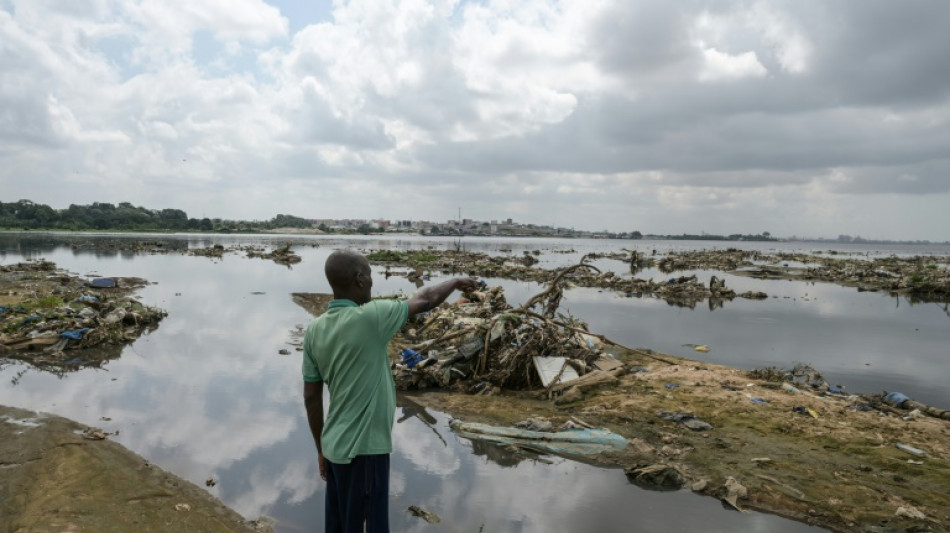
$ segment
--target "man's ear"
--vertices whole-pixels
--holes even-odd
[[[365,283],[364,282],[363,277],[361,272],[358,271],[354,273],[354,285],[358,287],[363,287]]]

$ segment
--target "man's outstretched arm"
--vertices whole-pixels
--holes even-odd
[[[304,401],[307,414],[308,423],[316,446],[318,450],[318,461],[320,476],[326,482],[326,467],[325,460],[322,453],[322,444],[321,437],[324,425],[323,392],[323,382],[308,382],[304,381]]]
[[[456,278],[431,286],[422,289],[415,293],[408,301],[409,317],[428,311],[436,307],[448,298],[455,290],[470,291],[474,290],[477,286],[477,281],[473,278]]]

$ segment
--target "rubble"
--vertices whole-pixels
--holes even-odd
[[[0,267],[0,320],[0,358],[26,361],[34,366],[58,372],[73,370],[86,366],[99,366],[105,361],[119,356],[122,346],[155,328],[167,314],[162,310],[142,304],[131,294],[148,283],[140,278],[98,278],[92,283],[58,268],[50,261],[21,263]]]

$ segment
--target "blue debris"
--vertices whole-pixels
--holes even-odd
[[[760,397],[754,397],[750,399],[751,402],[757,404],[766,404],[769,402],[768,401]]]
[[[19,326],[21,326],[29,324],[38,321],[41,317],[42,316],[38,314],[34,314],[23,319],[19,324]]]
[[[831,394],[845,395],[847,394],[843,389],[843,387],[841,387],[829,385],[827,389],[827,392]]]
[[[411,369],[417,364],[427,359],[425,355],[414,350],[407,348],[401,352],[403,362],[407,367]]]
[[[90,330],[90,328],[82,328],[77,330],[71,331],[64,331],[60,333],[60,337],[62,338],[74,340],[82,340],[84,334]]]
[[[7,312],[9,308],[5,306],[0,306],[0,314],[3,314]]]
[[[888,404],[892,406],[900,408],[904,405],[904,403],[911,399],[903,394],[899,392],[891,392],[884,397],[884,401]]]
[[[670,389],[671,390],[679,387],[680,385],[676,383],[667,383],[664,385],[666,389]]]
[[[90,281],[89,284],[91,287],[98,288],[114,288],[118,285],[114,279],[106,278],[97,278]]]
[[[88,295],[81,295],[77,300],[78,302],[82,302],[84,303],[88,302],[97,303],[100,301],[99,300],[96,296]]]

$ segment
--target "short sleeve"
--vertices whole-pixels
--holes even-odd
[[[373,303],[376,308],[378,320],[379,330],[381,337],[387,341],[393,337],[405,324],[408,319],[408,302],[404,300],[374,300]]]
[[[303,346],[303,357],[302,368],[303,380],[306,382],[321,382],[323,379],[316,365],[315,358],[313,351],[314,342],[313,335],[313,327],[307,329],[304,339]]]

